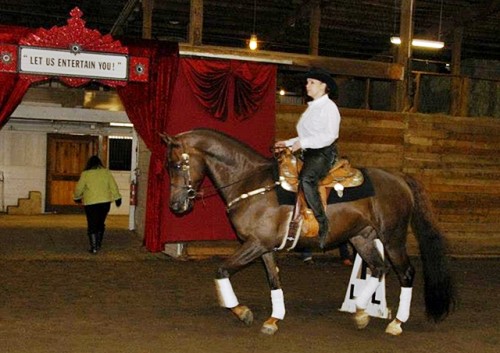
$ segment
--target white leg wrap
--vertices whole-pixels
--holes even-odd
[[[402,287],[401,290],[398,309],[396,317],[398,320],[404,323],[408,320],[410,313],[410,308],[412,296],[412,287]]]
[[[277,289],[275,290],[271,290],[272,309],[272,317],[278,319],[283,320],[285,314],[284,295],[282,289]]]
[[[377,289],[380,283],[378,278],[374,277],[370,277],[367,281],[365,286],[362,291],[362,293],[357,297],[355,301],[356,305],[357,308],[362,309],[366,309],[370,300],[370,299]]]
[[[218,297],[220,306],[230,308],[236,307],[239,303],[237,298],[234,292],[229,278],[224,278],[222,279],[215,279],[215,283]]]

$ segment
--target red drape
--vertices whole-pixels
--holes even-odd
[[[0,72],[0,129],[6,124],[10,116],[21,102],[24,95],[31,84],[31,81],[19,78],[18,73],[10,73]],[[0,43],[5,44],[18,44],[19,40],[30,33],[33,29],[23,27],[7,26],[0,26]]]
[[[213,60],[180,58],[179,71],[172,99],[172,103],[166,130],[169,134],[175,134],[198,127],[212,128],[229,134],[253,147],[259,152],[270,157],[270,148],[273,144],[275,133],[275,109],[276,65],[230,60]],[[192,212],[183,216],[176,216],[165,207],[161,219],[161,242],[167,242],[202,240],[214,240],[235,239],[235,234],[227,218],[224,203],[218,195],[197,201]],[[164,196],[168,201],[168,188],[166,184]],[[214,77],[214,81],[210,84],[210,77]],[[211,184],[206,180],[204,186]]]
[[[214,61],[191,59],[183,59],[180,64],[184,75],[194,95],[202,106],[217,119],[224,120],[234,117],[238,120],[243,120],[252,116],[262,105],[264,97],[269,90],[269,76],[272,72],[272,66],[249,63],[243,63],[239,61]]]
[[[145,40],[138,41],[121,41],[128,46],[130,55],[150,58],[150,77],[148,83],[140,83],[130,82],[124,87],[118,87],[117,90],[129,118],[134,125],[137,132],[144,141],[151,153],[149,172],[144,241],[148,251],[161,251],[163,244],[161,240],[160,218],[164,207],[168,208],[168,201],[163,200],[162,191],[167,185],[167,174],[163,166],[165,157],[166,147],[162,142],[159,133],[167,130],[166,126],[172,93],[172,88],[175,81],[178,64],[178,45],[174,43],[168,43]]]

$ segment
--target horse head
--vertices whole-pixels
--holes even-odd
[[[188,142],[181,134],[176,136],[171,136],[159,134],[167,146],[167,158],[165,162],[165,167],[168,171],[170,179],[170,199],[169,206],[172,211],[177,214],[181,214],[190,211],[193,207],[197,192],[205,174],[204,162],[200,153],[192,146]]]

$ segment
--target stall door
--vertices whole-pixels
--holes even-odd
[[[83,169],[89,157],[98,153],[99,149],[99,138],[96,136],[88,136],[53,134],[48,134],[47,147],[47,170],[46,211],[51,212],[69,213],[82,212],[83,210],[81,206],[75,204],[72,197],[76,184]]]

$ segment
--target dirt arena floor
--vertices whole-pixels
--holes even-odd
[[[374,319],[365,330],[359,331],[354,327],[349,314],[337,311],[343,301],[351,269],[341,265],[337,257],[318,255],[312,265],[305,265],[297,255],[278,255],[284,287],[287,315],[276,335],[269,337],[260,333],[260,327],[271,312],[270,296],[262,264],[255,263],[233,277],[232,283],[241,303],[248,305],[254,311],[255,323],[247,328],[228,312],[218,306],[212,278],[221,258],[181,261],[172,259],[161,253],[152,255],[142,248],[140,239],[127,229],[127,218],[110,216],[103,251],[96,256],[86,253],[85,221],[82,216],[43,216],[29,217],[0,215],[0,353],[82,352],[124,353],[177,352],[181,353],[214,352],[271,352],[275,353],[324,352],[382,353],[403,352],[469,352],[484,353],[500,351],[499,308],[499,258],[452,258],[451,264],[459,295],[459,305],[455,313],[439,325],[428,322],[424,314],[420,262],[414,259],[418,275],[415,286],[411,316],[401,337],[393,337],[383,333],[388,320]],[[387,277],[387,303],[395,311],[399,294],[394,275]]]

